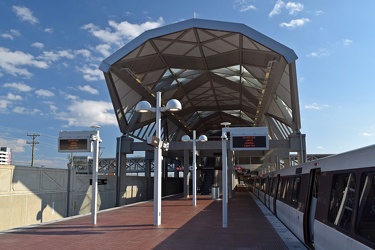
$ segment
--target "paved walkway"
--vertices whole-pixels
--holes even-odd
[[[153,226],[153,201],[146,202],[99,212],[97,218],[97,225],[91,225],[91,215],[71,218],[48,224],[0,233],[0,249],[83,249],[134,249],[138,250],[149,249],[192,249],[196,250],[203,249],[287,249],[286,245],[274,229],[245,188],[238,188],[233,198],[229,199],[228,208],[228,228],[222,228],[222,200],[212,200],[210,196],[197,196],[197,206],[192,206],[192,200],[178,196],[170,197],[162,200],[162,224],[158,226]]]

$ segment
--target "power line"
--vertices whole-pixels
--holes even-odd
[[[31,166],[32,168],[34,165],[34,150],[35,144],[39,144],[39,141],[34,140],[36,139],[36,137],[40,136],[40,134],[34,133],[32,134],[28,134],[26,135],[32,137],[32,141],[27,141],[26,144],[31,144],[32,150]]]

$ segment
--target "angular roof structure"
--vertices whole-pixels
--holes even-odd
[[[300,130],[300,116],[295,61],[297,57],[293,50],[243,24],[197,19],[191,19],[147,31],[104,60],[99,67],[104,73],[121,132],[125,135],[143,140],[155,133],[155,113],[140,114],[134,111],[136,104],[143,99],[155,105],[155,93],[160,91],[162,95],[162,106],[170,99],[178,99],[182,105],[182,110],[178,112],[163,112],[162,121],[162,139],[168,141],[176,141],[186,134],[196,129],[198,135],[215,135],[222,127],[219,123],[228,122],[235,127],[268,126],[270,140],[286,140],[291,133]]]

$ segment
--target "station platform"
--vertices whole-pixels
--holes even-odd
[[[228,228],[222,228],[222,202],[219,198],[215,200],[208,196],[197,196],[197,205],[193,207],[191,198],[184,198],[178,195],[162,199],[162,224],[158,226],[153,226],[153,201],[149,201],[121,207],[100,211],[97,216],[97,225],[91,224],[91,215],[79,216],[72,217],[46,224],[0,232],[0,249],[138,249],[177,249],[181,250],[190,249],[289,249],[306,249],[278,220],[244,187],[237,187],[234,196],[228,201]]]

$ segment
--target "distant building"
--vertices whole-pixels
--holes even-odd
[[[0,164],[6,165],[10,165],[11,163],[11,149],[7,147],[0,147]]]

